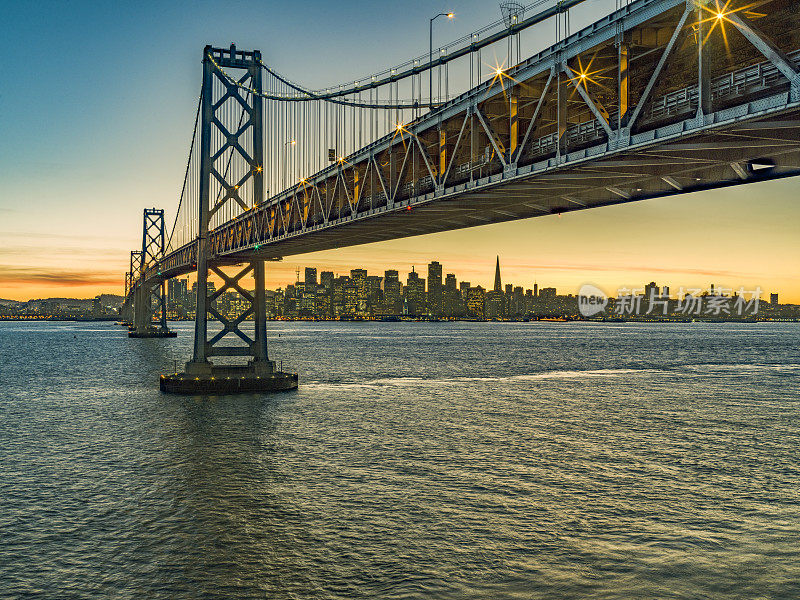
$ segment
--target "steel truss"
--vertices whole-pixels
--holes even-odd
[[[152,208],[143,210],[142,251],[131,253],[131,270],[129,278],[129,285],[132,289],[134,301],[132,337],[162,337],[170,335],[167,326],[167,316],[165,286],[165,279],[149,280],[144,276],[150,268],[159,269],[159,262],[163,259],[165,246],[165,233],[164,210]]]
[[[249,364],[257,375],[273,372],[274,364],[268,359],[266,333],[265,272],[263,259],[253,261],[233,275],[226,274],[219,263],[209,265],[209,224],[212,217],[227,206],[234,204],[244,210],[249,210],[263,198],[263,170],[264,159],[261,99],[257,93],[246,93],[241,86],[228,80],[216,66],[243,72],[237,83],[257,92],[262,90],[260,52],[238,52],[233,45],[226,56],[211,60],[211,46],[203,51],[203,85],[201,115],[201,168],[199,214],[199,234],[195,252],[183,254],[197,263],[197,291],[194,350],[192,359],[187,365],[187,373],[210,376],[214,371],[209,358],[215,356],[251,357]],[[233,320],[223,316],[213,304],[225,291],[237,291],[250,306]],[[221,112],[230,99],[243,113],[238,129],[230,131]],[[247,166],[246,172],[240,176],[227,170],[225,163],[234,152]],[[223,329],[209,339],[207,326],[209,315],[221,321]],[[222,279],[223,286],[209,296],[208,277],[210,272]],[[245,275],[252,275],[256,289],[252,294],[239,284]],[[242,322],[251,317],[254,322],[254,334],[252,338],[241,330]],[[212,178],[220,185],[221,193],[216,199],[211,196]],[[245,345],[219,344],[227,337],[237,339]],[[214,98],[214,82],[223,87],[224,93],[218,98]],[[248,186],[253,191],[249,202],[241,195]],[[223,141],[212,151],[212,134]]]
[[[637,0],[429,113],[257,206],[256,195],[249,210],[208,232],[206,215],[200,244],[186,244],[149,269],[144,278],[155,280],[217,265],[281,256],[587,208],[800,174],[800,37],[797,20],[798,0],[764,0],[753,14],[741,0],[732,0],[723,20],[731,47],[723,47],[719,29],[713,30],[708,0]],[[221,69],[244,69],[243,84],[256,85],[252,64],[257,53],[211,49]],[[228,79],[205,60],[203,81],[220,79],[239,104],[246,106],[247,126],[233,135],[235,139],[252,129],[260,111],[252,110],[259,98],[243,98]],[[237,183],[206,170],[229,191],[220,201],[245,206],[236,187]],[[203,124],[211,130],[214,107],[204,99]],[[264,156],[243,156],[257,172]],[[260,172],[246,175],[257,183]]]
[[[724,22],[732,45],[727,53],[708,16],[714,5],[692,0],[638,0],[466,93],[378,141],[209,232],[206,243],[211,262],[274,257],[642,199],[800,173],[797,154],[800,129],[800,40],[796,23],[786,35],[775,31],[781,16],[792,18],[798,3],[794,0],[768,0],[775,13],[761,19],[771,35],[781,34],[780,46],[762,29],[757,17],[731,3]],[[194,245],[187,245],[166,257],[161,267],[171,273],[186,272],[197,259]],[[764,159],[775,168],[755,170],[748,165],[755,159]],[[208,74],[238,88],[207,63]]]

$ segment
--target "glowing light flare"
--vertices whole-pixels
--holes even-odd
[[[601,79],[609,79],[609,77],[601,75],[610,68],[599,68],[592,70],[591,68],[596,56],[596,54],[591,57],[588,64],[584,67],[580,56],[578,56],[578,69],[568,67],[574,76],[569,78],[568,82],[574,86],[573,95],[576,90],[580,83],[586,90],[588,82],[608,90],[608,88],[600,82]]]
[[[721,7],[719,0],[715,0],[714,6],[706,6],[699,3],[699,7],[709,15],[705,18],[701,19],[696,23],[695,28],[698,29],[701,24],[710,22],[711,26],[701,42],[702,46],[706,44],[716,28],[719,27],[723,40],[725,46],[726,52],[730,52],[725,23],[730,23],[735,27],[739,27],[729,16],[741,11],[749,15],[749,9],[754,7],[756,3],[753,3],[734,8],[730,6],[732,0],[727,0]]]
[[[404,124],[400,123],[397,123],[394,133],[392,137],[392,143],[396,136],[400,135],[402,143],[404,148],[406,148],[406,142],[405,137],[402,133],[406,133],[410,136],[414,136],[414,134],[406,128]]]
[[[500,64],[490,65],[483,63],[490,67],[494,74],[489,86],[490,91],[496,82],[499,82],[505,99],[508,100],[506,92],[506,88],[503,81],[504,79],[508,79],[516,84],[520,84],[517,80],[511,76],[506,71],[505,64],[504,62]]]

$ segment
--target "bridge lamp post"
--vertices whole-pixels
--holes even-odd
[[[286,185],[288,166],[287,160],[288,152],[286,149],[289,145],[293,146],[296,144],[296,140],[293,139],[286,142],[285,144],[285,148],[283,160],[282,184],[282,188],[286,190]]]
[[[454,17],[454,13],[450,12],[448,13],[440,13],[430,19],[429,38],[429,85],[430,101],[432,105],[433,96],[432,79],[432,31],[433,23],[437,18],[442,17],[446,17],[452,20]]]

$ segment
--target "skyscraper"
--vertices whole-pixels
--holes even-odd
[[[368,275],[366,283],[367,293],[367,309],[374,315],[383,302],[382,277],[375,275]]]
[[[367,307],[367,296],[368,292],[367,287],[367,271],[364,269],[351,269],[351,279],[356,289],[357,312],[360,314],[366,313]]]
[[[466,304],[468,313],[473,316],[480,318],[484,318],[484,310],[485,298],[484,289],[480,286],[472,287],[467,290],[467,297]]]
[[[320,275],[320,284],[317,290],[316,298],[315,313],[318,317],[328,318],[334,316],[333,305],[334,272],[329,271],[323,271]]]
[[[428,266],[428,309],[431,314],[437,316],[442,314],[442,265],[436,261],[432,261]]]
[[[402,314],[402,286],[399,280],[399,275],[397,270],[386,270],[383,283],[384,295],[384,301],[387,313],[397,315]]]
[[[426,309],[425,304],[425,280],[419,277],[412,266],[412,271],[408,275],[405,291],[406,300],[408,305],[409,314],[418,315],[425,314]]]
[[[500,272],[499,259],[498,255],[496,262],[495,278],[493,290],[485,294],[484,303],[484,316],[487,318],[498,318],[504,316],[504,311],[505,305]]]
[[[317,269],[312,267],[305,267],[305,275],[304,282],[307,289],[311,286],[317,286]]]
[[[457,286],[457,280],[455,274],[450,273],[446,275],[445,282],[443,288],[442,313],[447,316],[457,316],[461,314],[461,295]]]

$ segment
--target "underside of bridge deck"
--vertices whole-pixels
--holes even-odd
[[[289,237],[239,254],[226,255],[225,259],[248,259],[254,256],[272,258],[508,221],[580,210],[791,176],[800,174],[800,108],[763,121],[739,124],[634,150],[623,151],[544,173],[465,189],[447,196],[346,222],[337,227],[323,228],[308,236]]]
[[[796,174],[798,167],[800,78],[797,74],[800,44],[796,0],[770,0],[739,6],[729,2],[723,14],[716,5],[679,0],[640,0],[495,77],[413,122],[398,125],[396,131],[212,230],[210,241],[211,260],[271,258],[708,189]],[[192,249],[182,249],[166,267],[180,270],[182,261],[192,263]]]

